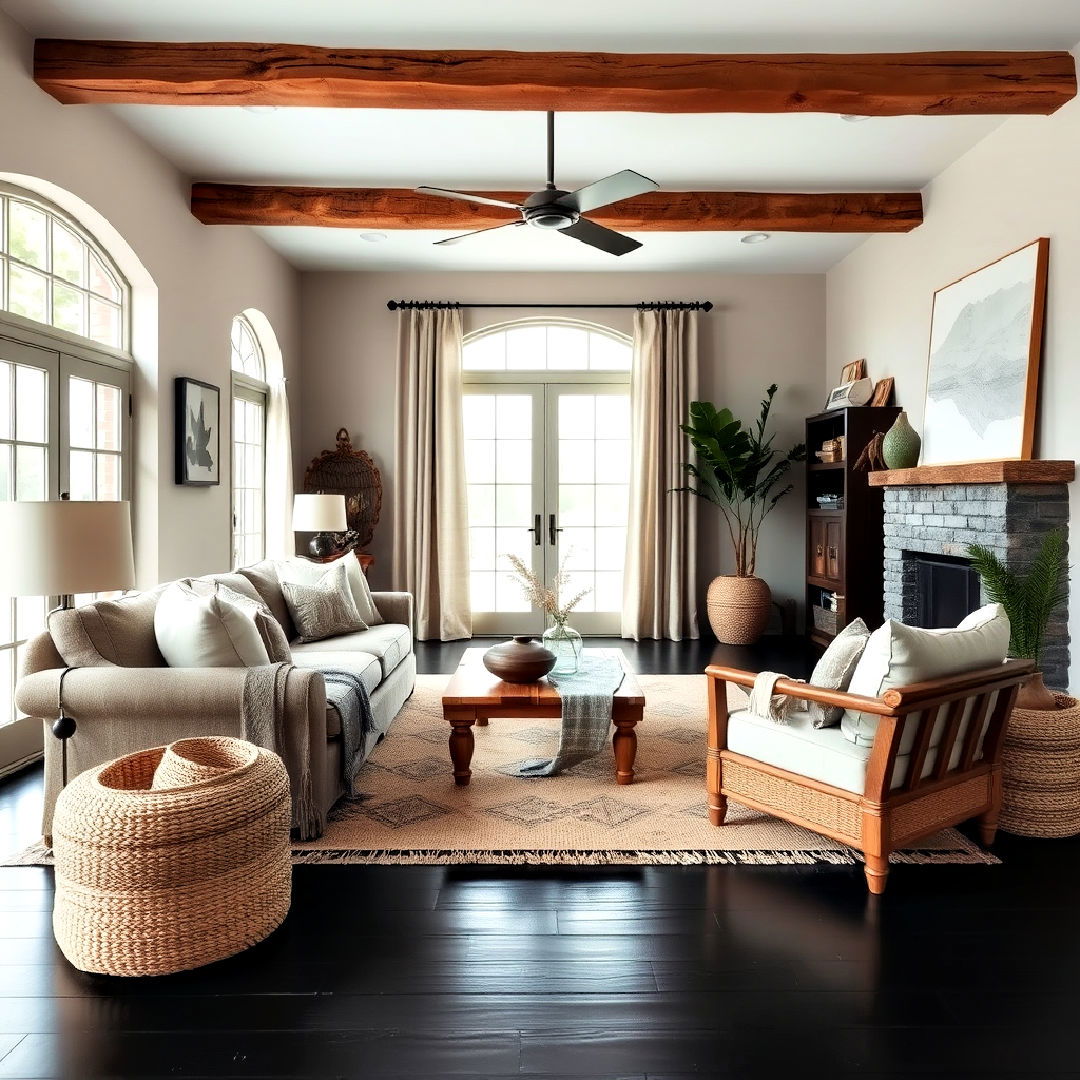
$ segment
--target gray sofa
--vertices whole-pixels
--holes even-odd
[[[28,642],[16,694],[18,708],[45,721],[45,791],[42,834],[50,843],[53,808],[61,786],[60,745],[48,729],[56,715],[61,671],[73,666],[63,683],[64,706],[79,726],[68,747],[68,777],[124,754],[195,735],[240,735],[246,668],[169,668],[158,649],[154,629],[154,612],[162,587],[53,614],[49,630]],[[299,643],[271,561],[267,561],[234,573],[208,576],[267,604],[290,640],[294,673],[289,679],[284,722],[308,725],[312,789],[316,804],[325,814],[344,793],[340,716],[327,703],[322,675],[314,668],[343,668],[360,676],[369,691],[374,723],[362,749],[365,760],[412,692],[417,675],[412,632],[412,596],[406,593],[376,592],[372,597],[384,622],[365,631],[305,644]]]

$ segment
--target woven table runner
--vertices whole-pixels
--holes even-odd
[[[546,677],[559,691],[562,704],[562,724],[558,751],[553,759],[538,759],[524,762],[517,772],[521,777],[541,777],[554,775],[594,756],[604,749],[612,719],[613,697],[625,676],[620,661],[602,653],[584,650],[578,672],[571,674],[550,674]]]

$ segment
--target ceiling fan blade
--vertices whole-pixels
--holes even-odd
[[[430,194],[457,200],[511,209],[520,211],[522,207],[518,204],[486,197],[480,195],[427,186],[420,186],[414,189],[418,193]]]
[[[584,243],[617,256],[625,254],[642,246],[640,242],[613,230],[597,224],[585,218],[580,218],[575,224],[559,231],[563,235],[569,236]]]
[[[454,236],[435,242],[433,246],[447,245],[451,245],[467,239],[487,232],[494,231],[511,227],[518,227],[524,225],[525,221],[513,221],[497,226],[490,227]]]
[[[561,205],[571,207],[581,214],[613,203],[658,189],[660,184],[632,170],[623,170],[570,193],[559,197],[556,202]]]

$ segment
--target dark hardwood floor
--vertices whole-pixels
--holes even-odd
[[[851,867],[634,867],[622,868],[296,867],[292,914],[268,941],[240,956],[196,972],[154,980],[89,977],[74,971],[57,952],[50,930],[52,871],[38,868],[0,868],[0,1077],[364,1077],[589,1077],[890,1078],[936,1075],[958,1080],[1080,1076],[1074,1029],[1080,1006],[1080,842],[1000,837],[1001,867],[900,866],[883,898],[868,899],[860,869]],[[31,770],[0,784],[0,846],[6,852],[34,839],[38,830],[40,772]],[[641,671],[700,671],[714,654],[711,644],[620,643]],[[775,640],[753,650],[725,650],[717,659],[799,673],[808,658],[797,648]],[[421,671],[450,671],[463,646],[421,645]]]

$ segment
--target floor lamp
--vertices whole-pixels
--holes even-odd
[[[48,614],[74,608],[74,594],[128,590],[135,586],[130,510],[128,502],[50,501],[46,502],[0,502],[0,595],[60,597],[60,605]],[[62,697],[63,681],[70,668],[62,671],[58,691],[58,717],[51,729],[62,745],[62,783],[67,784],[67,741],[76,731],[75,719],[64,714]]]

